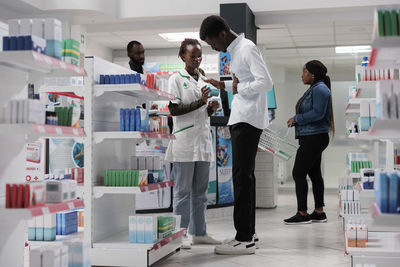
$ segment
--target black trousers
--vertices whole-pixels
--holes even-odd
[[[324,183],[321,171],[321,160],[322,152],[325,150],[329,143],[329,134],[328,133],[305,136],[299,136],[299,147],[296,156],[292,174],[295,182],[297,202],[298,211],[307,211],[307,204],[308,186],[306,178],[308,173],[308,175],[311,179],[315,204],[315,208],[320,208],[324,206]]]
[[[251,241],[255,231],[255,177],[254,173],[255,165],[255,159],[260,136],[263,131],[246,123],[239,123],[230,126],[232,144],[233,162],[233,175],[234,197],[234,212],[233,216],[234,220],[234,225],[237,232],[235,238],[236,240],[245,242],[247,241]]]

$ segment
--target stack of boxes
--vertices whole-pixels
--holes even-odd
[[[180,228],[181,215],[175,215],[171,216],[129,216],[129,243],[138,243],[151,244],[156,243],[158,239],[162,239],[172,235],[176,230]]]
[[[31,241],[54,241],[56,238],[56,214],[52,213],[54,214],[49,214],[35,217],[29,220],[28,221],[28,240]]]
[[[371,168],[372,166],[372,161],[368,161],[368,153],[359,151],[349,151],[347,154],[347,165],[351,173],[359,173],[361,169],[367,168]]]
[[[56,19],[45,19],[44,22],[44,37],[46,40],[46,55],[61,59],[62,57],[62,22]]]
[[[0,121],[11,124],[22,123],[30,123],[45,124],[46,110],[45,104],[38,100],[30,99],[25,99],[23,100],[10,100],[7,105],[4,111],[4,117],[0,118]]]
[[[341,190],[340,192],[341,214],[344,215],[356,215],[361,213],[360,198],[360,192],[357,190],[351,189],[347,189],[345,190]]]
[[[345,230],[347,239],[348,247],[361,247],[365,248],[367,244],[368,240],[368,225],[362,222],[361,223],[357,223],[350,220],[346,225]]]
[[[67,241],[51,246],[39,246],[31,245],[29,252],[29,266],[36,267],[90,267],[89,249],[89,245],[81,241]]]
[[[57,221],[56,231],[57,235],[66,235],[70,234],[75,233],[78,231],[78,212],[76,211],[64,211],[66,212],[61,212],[56,214],[56,223]]]
[[[399,36],[399,23],[400,19],[399,14],[399,9],[395,8],[397,9],[379,9],[375,11],[374,24],[374,38],[388,36]]]

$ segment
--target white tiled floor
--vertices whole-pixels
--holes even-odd
[[[257,223],[256,230],[261,242],[261,248],[257,250],[255,255],[237,256],[228,256],[214,255],[214,246],[201,245],[193,246],[191,250],[182,250],[176,254],[156,264],[155,266],[172,266],[176,267],[185,266],[194,266],[198,267],[205,266],[221,267],[238,266],[261,266],[292,267],[296,266],[313,267],[346,267],[350,266],[350,257],[344,255],[344,238],[340,221],[337,217],[337,194],[333,193],[327,193],[325,201],[326,205],[326,210],[329,221],[327,223],[303,225],[292,225],[288,226],[283,224],[282,220],[295,214],[296,208],[296,199],[293,191],[281,193],[279,197],[278,207],[275,209],[257,209]],[[222,240],[233,237],[234,233],[233,221],[231,217],[226,217],[222,219],[213,219],[209,221],[207,225],[209,233]],[[311,193],[309,196],[309,208],[313,208],[313,199]]]

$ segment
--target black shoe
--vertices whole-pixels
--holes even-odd
[[[312,222],[323,223],[327,222],[327,217],[325,212],[319,213],[318,214],[315,210],[313,213],[309,215],[312,220]]]
[[[312,221],[309,215],[308,214],[305,216],[301,215],[298,211],[293,217],[284,220],[285,224],[310,224]]]

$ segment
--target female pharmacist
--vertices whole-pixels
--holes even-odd
[[[205,77],[199,73],[199,68],[202,58],[202,49],[200,43],[194,39],[185,39],[181,44],[179,51],[179,56],[185,64],[185,68],[169,78],[169,91],[177,98],[169,103],[169,109],[173,119],[174,134],[177,140],[171,140],[166,155],[166,160],[173,163],[171,178],[175,180],[173,203],[174,214],[181,215],[181,228],[189,228],[190,239],[184,236],[182,248],[190,248],[192,244],[217,244],[221,243],[207,234],[206,229],[205,215],[207,203],[207,194],[210,162],[214,160],[209,117],[218,107],[218,102],[210,102],[207,106],[209,90],[205,88]]]
[[[310,85],[310,87],[298,101],[296,105],[296,115],[289,119],[287,123],[289,127],[295,126],[296,130],[296,138],[299,139],[299,144],[292,173],[295,182],[298,212],[292,217],[283,221],[287,224],[301,224],[315,222],[327,222],[327,217],[323,211],[324,203],[324,184],[321,172],[321,159],[322,153],[329,144],[329,132],[334,133],[334,124],[330,78],[326,75],[327,69],[320,61],[312,60],[303,66],[302,80],[304,84]],[[311,178],[315,205],[315,210],[310,216],[307,212],[307,202],[308,186],[306,178],[307,174]]]

